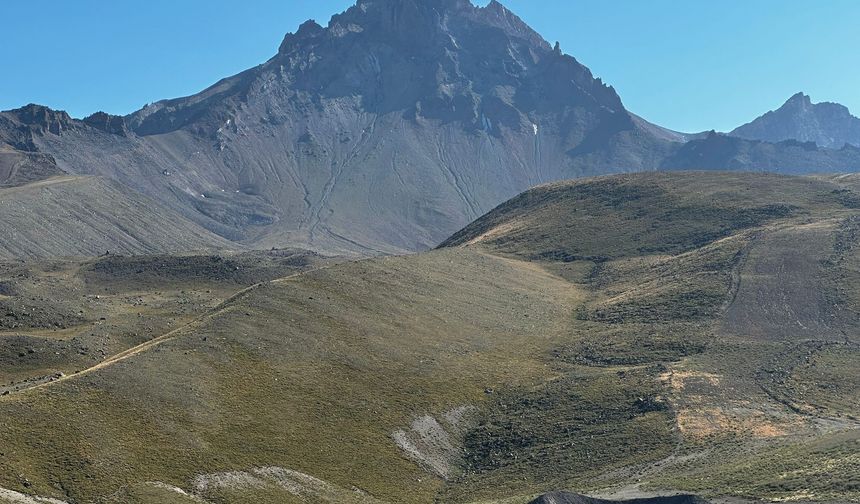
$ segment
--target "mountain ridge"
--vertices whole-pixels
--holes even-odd
[[[772,142],[795,140],[802,142],[814,142],[823,148],[841,149],[846,145],[860,147],[860,119],[852,115],[848,108],[841,104],[830,102],[813,103],[811,97],[800,91],[791,97],[778,109],[768,112],[752,121],[733,130],[730,135],[751,140],[760,140]]]

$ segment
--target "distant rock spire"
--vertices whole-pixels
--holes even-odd
[[[803,92],[798,92],[790,98],[787,102],[787,104],[808,105],[812,105],[811,97]]]
[[[554,47],[554,51],[557,55],[561,55],[562,53],[559,41],[556,41]]]

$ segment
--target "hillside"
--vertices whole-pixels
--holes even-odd
[[[154,200],[224,238],[248,247],[295,246],[323,251],[367,255],[427,250],[498,204],[535,185],[569,178],[661,169],[729,169],[793,173],[857,171],[860,167],[860,150],[827,150],[794,143],[767,143],[679,134],[652,124],[626,110],[620,96],[573,57],[549,43],[497,0],[481,8],[466,0],[359,0],[354,7],[332,17],[325,27],[310,20],[286,36],[272,59],[221,81],[193,96],[157,101],[123,118],[99,112],[81,120],[36,104],[0,113],[0,140],[21,151],[51,156],[65,173],[108,177]]]
[[[802,93],[798,93],[790,98],[786,103],[776,110],[768,112],[752,121],[733,130],[729,135],[745,139],[777,142],[792,140],[804,143],[812,142],[823,148],[842,149],[846,144],[860,148],[860,118],[853,116],[847,107],[836,103],[813,103],[810,97]]]
[[[442,249],[412,256],[380,258],[327,266],[244,289],[203,314],[77,372],[0,397],[0,488],[72,502],[273,502],[442,502],[526,504],[547,491],[566,489],[602,496],[644,496],[676,491],[719,497],[851,502],[858,499],[859,385],[855,379],[860,301],[857,247],[860,197],[845,177],[798,178],[770,175],[713,172],[623,175],[541,186],[507,202],[451,238]],[[570,494],[547,495],[542,502],[592,501]],[[143,294],[154,288],[140,282],[132,290]]]
[[[227,241],[160,205],[112,181],[97,177],[84,177],[59,175],[21,185],[16,183],[11,187],[0,187],[0,259],[80,256],[85,257],[100,255],[109,252],[124,254],[164,253],[235,247]],[[15,164],[9,182],[20,180]],[[49,171],[39,176],[53,175]]]

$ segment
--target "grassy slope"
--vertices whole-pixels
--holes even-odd
[[[317,267],[330,261],[317,255],[295,250],[276,251],[210,256],[110,256],[89,260],[57,260],[33,262],[0,262],[0,358],[0,393],[33,386],[33,380],[59,373],[73,373],[192,321],[238,291],[250,285]]]
[[[272,483],[209,488],[201,493],[211,502],[330,502],[375,499],[392,502],[492,502],[521,494],[508,502],[526,502],[532,494],[563,487],[586,490],[632,485],[764,498],[858,500],[855,360],[857,295],[853,193],[824,179],[710,173],[624,176],[542,187],[513,200],[473,225],[448,243],[469,245],[413,256],[349,263],[262,285],[237,297],[212,314],[154,346],[104,368],[0,401],[0,487],[81,501],[129,498],[129,502],[160,502],[164,489],[139,484],[154,480],[191,490],[197,475],[279,466],[324,480],[327,495],[297,496]],[[438,417],[458,406],[474,406],[477,415],[455,442],[463,454],[451,479],[442,481],[402,455],[390,436],[424,414]]]
[[[32,424],[6,424],[0,431],[5,453],[0,460],[1,474],[11,475],[13,466],[30,475],[36,489],[46,494],[55,493],[56,484],[73,490],[74,498],[91,498],[133,481],[158,480],[185,487],[195,474],[273,465],[299,470],[343,487],[355,485],[382,499],[425,502],[440,489],[440,482],[403,457],[388,436],[418,416],[486,401],[485,389],[534,385],[554,376],[541,357],[562,336],[564,316],[578,300],[578,290],[534,266],[479,254],[447,251],[418,256],[352,263],[261,287],[231,302],[224,310],[161,346],[96,373],[3,401],[4,418],[33,418]],[[7,487],[16,483],[13,478],[0,484]],[[69,464],[69,458],[90,463]]]
[[[808,179],[749,174],[694,173],[633,175],[542,186],[507,203],[453,237],[446,245],[469,245],[507,256],[562,261],[550,267],[593,287],[594,297],[574,314],[581,324],[590,324],[592,338],[560,349],[558,355],[567,362],[613,366],[657,360],[671,363],[662,377],[682,442],[662,463],[606,476],[605,482],[629,482],[632,475],[639,484],[713,494],[727,493],[762,498],[857,499],[857,414],[856,351],[858,320],[856,194],[850,177]]]

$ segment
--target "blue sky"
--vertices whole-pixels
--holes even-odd
[[[501,0],[551,42],[558,40],[564,49],[617,89],[628,109],[666,127],[683,131],[728,130],[782,104],[793,93],[804,90],[816,101],[838,101],[860,114],[860,0]],[[350,0],[122,0],[3,0],[4,29],[0,38],[0,110],[35,102],[66,110],[78,118],[100,109],[123,115],[155,100],[192,94],[222,78],[263,62],[274,54],[284,34],[311,17],[325,25],[331,14],[348,8]]]

